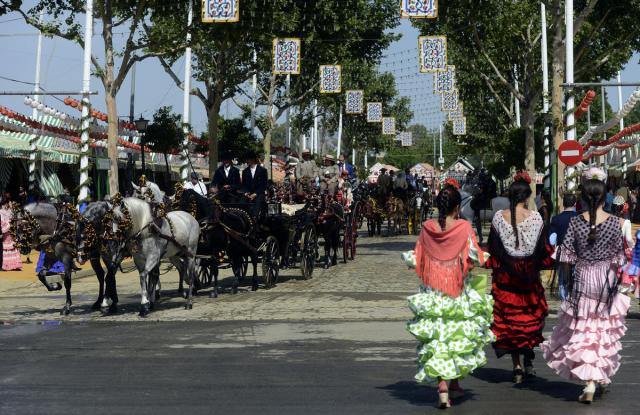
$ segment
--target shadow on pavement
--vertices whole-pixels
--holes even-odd
[[[438,400],[438,388],[434,385],[421,385],[411,381],[398,381],[400,382],[377,388],[386,391],[396,399],[403,400],[413,405],[428,406],[436,407]],[[465,388],[465,396],[456,400],[455,403],[457,404],[471,400],[474,400],[474,395],[473,391]]]
[[[529,379],[519,385],[514,385],[514,388],[532,391],[540,393],[556,399],[562,399],[566,401],[575,401],[580,393],[582,386],[568,382],[555,380],[550,381],[542,377],[537,376]],[[480,368],[474,372],[471,376],[477,379],[490,383],[512,383],[512,371],[498,368]]]

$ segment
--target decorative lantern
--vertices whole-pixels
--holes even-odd
[[[462,117],[462,118],[455,119],[453,122],[453,134],[456,135],[466,135],[466,117]]]
[[[364,90],[347,90],[346,93],[345,114],[363,114],[364,104]]]
[[[455,66],[451,65],[446,65],[446,71],[434,73],[433,77],[434,79],[434,92],[439,94],[444,93],[448,93],[452,92],[455,88]]]
[[[422,18],[433,19],[437,18],[438,12],[438,0],[400,0],[401,14],[401,18]]]
[[[275,38],[273,41],[273,61],[272,70],[273,74],[300,74],[301,48],[301,40],[298,38]]]
[[[341,65],[320,65],[320,93],[326,94],[339,93],[341,92]]]
[[[422,73],[446,71],[447,61],[447,40],[446,36],[421,36],[418,38],[419,42],[419,52],[420,72]]]
[[[381,102],[375,102],[371,103],[367,103],[367,121],[370,122],[382,122],[382,113],[383,107]]]
[[[458,109],[458,90],[454,90],[450,93],[443,93],[441,96],[441,110],[446,112],[455,111]]]
[[[383,117],[382,120],[382,134],[385,135],[394,135],[396,134],[395,117]]]
[[[238,22],[240,17],[239,14],[239,0],[202,0],[202,23],[225,23]]]

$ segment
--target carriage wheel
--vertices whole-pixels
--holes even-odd
[[[351,245],[351,218],[347,217],[345,220],[345,225],[343,229],[343,263],[347,263],[350,255]]]
[[[262,258],[262,276],[266,288],[271,288],[276,284],[279,273],[279,260],[280,256],[279,249],[279,245],[277,239],[273,236],[269,236],[266,241],[265,248]]]
[[[350,259],[353,260],[355,259],[357,246],[358,230],[357,220],[354,217],[354,220],[352,220],[351,231],[352,235],[351,240],[351,246]]]
[[[200,258],[196,258],[195,262],[196,264],[196,277],[199,282],[200,286],[199,287],[200,289],[205,288],[210,286],[213,278],[212,274],[211,269],[210,259]]]
[[[317,238],[314,226],[310,224],[305,227],[303,237],[303,243],[301,255],[301,262],[300,266],[303,279],[308,280],[312,277],[315,266],[317,251]]]

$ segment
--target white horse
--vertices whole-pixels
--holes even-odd
[[[114,218],[112,224],[112,232],[117,232],[121,222],[129,217],[132,224],[127,228],[122,230],[127,241],[127,245],[134,258],[134,262],[140,274],[141,294],[140,316],[145,317],[152,308],[155,300],[156,280],[159,276],[155,271],[159,265],[160,261],[163,257],[168,258],[178,271],[181,278],[189,283],[185,309],[192,309],[192,293],[195,274],[195,257],[200,234],[200,228],[197,222],[189,213],[181,211],[168,212],[164,218],[154,218],[150,204],[135,197],[124,198],[123,203],[129,213],[127,216],[120,205],[114,209]]]
[[[134,191],[134,196],[147,201],[151,203],[162,203],[166,201],[166,196],[164,191],[162,191],[156,183],[150,181],[146,181],[145,185],[139,186],[132,182],[132,184]],[[150,192],[151,197],[148,196]]]

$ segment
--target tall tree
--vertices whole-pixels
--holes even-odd
[[[540,47],[541,31],[539,1],[529,0],[506,2],[499,0],[450,0],[441,5],[440,15],[435,23],[415,22],[424,34],[447,34],[449,43],[450,63],[457,65],[457,80],[465,105],[465,111],[469,118],[470,142],[486,143],[497,137],[502,150],[507,150],[515,123],[514,98],[520,102],[525,140],[525,168],[533,174],[535,170],[536,140],[541,147],[540,130],[536,132],[536,126],[542,127],[539,118],[542,94]],[[638,0],[586,0],[576,2],[576,20],[574,28],[576,35],[576,79],[590,80],[611,77],[630,57],[633,50],[637,49],[639,33],[628,30],[638,18],[640,7]],[[557,146],[564,130],[562,118],[562,84],[564,76],[564,0],[546,0],[551,44],[553,95],[553,124]],[[514,87],[517,78],[520,88]]]
[[[165,106],[158,109],[153,116],[153,123],[149,125],[145,137],[147,143],[153,151],[163,154],[165,158],[165,163],[167,178],[167,184],[170,180],[171,175],[168,161],[168,154],[177,152],[179,150],[182,136],[181,123],[181,119],[180,115],[173,113],[173,108],[170,106]]]
[[[112,162],[109,172],[109,188],[112,195],[119,191],[118,172],[118,159],[117,140],[119,127],[116,97],[129,71],[135,63],[157,55],[142,29],[142,24],[149,19],[153,13],[160,14],[165,13],[174,14],[172,6],[160,0],[95,0],[94,5],[94,16],[101,24],[101,35],[103,43],[102,55],[94,54],[91,58],[95,75],[101,82],[105,92],[105,101],[108,117],[108,138],[107,147],[108,155]],[[22,1],[12,0],[0,0],[0,7],[19,13],[24,19],[26,23],[36,28],[48,36],[55,36],[69,40],[84,48],[83,27],[79,22],[80,15],[84,14],[85,2],[75,0],[41,0],[29,9],[23,9]],[[122,45],[117,45],[114,39],[115,31],[122,32],[125,40]],[[38,18],[41,11],[45,11],[48,18],[46,22],[41,23]],[[179,49],[184,46],[173,42],[171,49]]]

